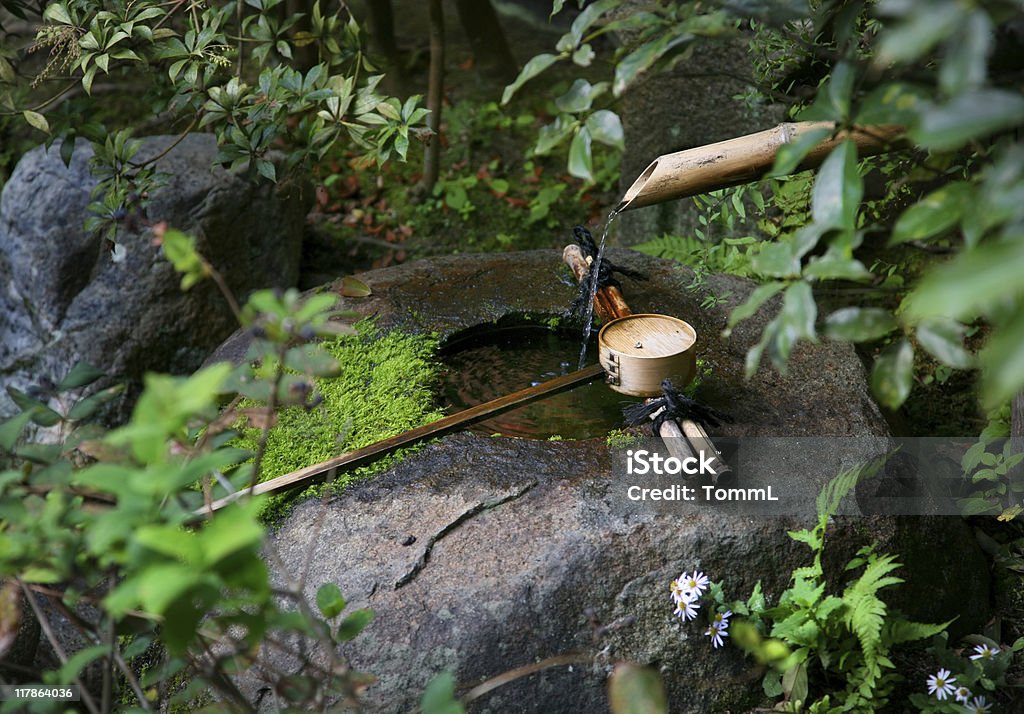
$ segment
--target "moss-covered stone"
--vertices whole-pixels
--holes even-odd
[[[434,398],[440,365],[433,359],[438,340],[433,336],[392,331],[382,335],[369,321],[358,325],[359,335],[344,335],[322,343],[322,347],[338,361],[340,371],[337,377],[315,379],[314,387],[324,400],[309,411],[301,406],[290,406],[278,410],[276,424],[271,430],[262,464],[260,481],[265,481],[329,459],[341,453],[360,448],[437,419],[443,415]],[[402,455],[398,452],[371,465],[340,474],[330,487],[341,487],[355,479],[383,470]],[[294,495],[272,498],[264,514],[270,520],[276,520],[296,499]],[[237,445],[255,452],[260,436],[260,429],[242,427]],[[308,489],[300,495],[305,498],[321,491]]]

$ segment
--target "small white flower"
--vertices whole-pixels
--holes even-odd
[[[712,622],[705,634],[710,637],[711,637],[713,646],[716,648],[723,646],[724,642],[722,638],[729,636],[727,630],[727,623],[721,624],[716,622]]]
[[[683,621],[692,620],[696,618],[700,606],[696,600],[684,600],[676,601],[676,607],[674,614],[680,617]]]
[[[970,705],[965,704],[966,711],[972,714],[988,714],[992,705],[987,702],[984,696],[979,696],[974,698]]]
[[[953,695],[956,701],[965,705],[967,704],[972,694],[970,690],[965,686],[961,685],[954,690]]]
[[[696,599],[703,595],[704,590],[707,586],[709,581],[708,576],[696,570],[690,575],[684,572],[680,579],[682,583],[683,591],[692,599]]]
[[[728,619],[732,615],[731,611],[727,611],[723,613],[720,612],[715,614],[712,620],[715,623],[719,624],[723,629],[727,629],[729,625]]]
[[[683,584],[685,573],[678,579],[671,581],[670,586],[671,595],[673,600],[676,604],[688,599]]]
[[[953,682],[955,682],[955,678],[950,676],[951,672],[946,669],[940,669],[937,674],[928,677],[927,681],[929,694],[933,694],[941,701],[954,692]]]
[[[993,648],[986,644],[974,646],[975,654],[970,656],[970,660],[987,659],[992,659],[994,655],[999,654],[1000,650],[999,649]]]

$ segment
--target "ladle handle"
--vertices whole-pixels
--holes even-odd
[[[608,322],[614,319],[631,315],[631,311],[618,287],[611,286],[597,289],[594,298],[594,309],[603,322]],[[590,265],[584,256],[580,247],[575,244],[568,244],[563,251],[563,261],[573,272],[577,282],[582,282],[590,271]]]

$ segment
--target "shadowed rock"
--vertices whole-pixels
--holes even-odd
[[[87,360],[129,386],[120,409],[114,408],[111,418],[123,417],[123,406],[133,402],[146,370],[189,373],[238,325],[225,302],[209,280],[184,293],[179,288],[180,279],[153,240],[145,219],[128,214],[116,239],[128,251],[123,262],[113,262],[107,241],[83,228],[95,180],[89,170],[92,147],[80,139],[68,168],[59,157],[58,147],[34,149],[22,158],[0,197],[0,373],[5,383],[26,390],[48,379],[57,383],[77,360]],[[153,192],[147,211],[149,222],[165,221],[171,226],[197,235],[199,251],[223,274],[231,290],[241,299],[255,288],[293,285],[297,280],[301,236],[306,206],[299,186],[258,184],[220,168],[212,168],[217,149],[213,135],[192,134],[156,163],[155,171],[168,174],[167,184]],[[169,146],[176,136],[145,138],[136,162],[156,155]],[[0,415],[15,411],[5,393],[0,395]]]

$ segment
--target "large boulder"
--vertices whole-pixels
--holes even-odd
[[[107,371],[113,380],[127,382],[129,389],[109,416],[116,421],[137,394],[143,373],[152,370],[184,374],[196,368],[213,348],[238,326],[226,302],[209,280],[184,293],[179,288],[180,278],[160,252],[146,223],[163,222],[198,236],[198,249],[224,277],[229,288],[241,301],[252,289],[296,284],[306,203],[301,185],[257,183],[213,165],[217,150],[213,135],[192,133],[156,161],[155,170],[166,175],[167,182],[150,196],[147,221],[127,216],[116,240],[128,250],[124,261],[114,262],[108,241],[83,229],[91,192],[97,182],[90,172],[91,145],[80,140],[67,167],[59,156],[58,146],[34,149],[23,157],[4,188],[0,204],[0,375],[5,383],[23,389],[59,381],[73,364],[83,359]],[[170,147],[177,137],[158,136],[145,139],[135,160],[156,156]],[[14,411],[5,394],[0,395],[0,415]]]
[[[433,443],[370,482],[352,488],[329,502],[309,501],[299,506],[271,537],[273,576],[281,583],[304,582],[310,599],[324,582],[337,582],[353,607],[372,607],[377,619],[343,651],[353,666],[380,678],[367,692],[367,712],[411,711],[432,675],[447,669],[466,684],[573,650],[594,656],[592,663],[547,668],[481,698],[474,712],[551,712],[606,711],[605,680],[613,661],[629,660],[655,665],[665,675],[673,712],[742,711],[757,703],[760,689],[753,664],[732,647],[714,651],[697,623],[684,625],[672,616],[668,582],[682,571],[697,567],[724,583],[731,598],[745,597],[760,579],[771,602],[784,588],[793,568],[809,562],[809,550],[788,537],[787,530],[811,525],[809,518],[734,515],[709,506],[687,515],[624,510],[611,451],[604,440],[534,441],[461,433]],[[869,396],[861,363],[847,344],[803,345],[795,351],[787,376],[764,370],[748,382],[743,379],[743,355],[780,304],[772,302],[725,340],[719,335],[731,308],[750,292],[749,281],[712,275],[700,290],[686,290],[693,276],[686,268],[628,251],[611,250],[611,260],[648,272],[649,283],[626,283],[625,292],[633,311],[670,313],[692,322],[699,334],[699,353],[713,368],[701,395],[736,416],[736,423],[715,432],[715,436],[833,436],[885,436],[887,427]],[[445,257],[361,274],[374,295],[348,301],[346,307],[374,317],[381,329],[423,330],[449,337],[465,329],[518,317],[559,314],[576,292],[555,250],[495,255]],[[960,614],[962,630],[974,631],[986,621],[989,583],[986,562],[960,518],[838,517],[828,536],[829,569],[841,579],[842,565],[861,546],[877,540],[881,551],[899,553],[907,583],[896,593],[896,604],[917,620],[939,622]],[[258,666],[238,680],[253,701],[271,702]],[[810,502],[818,485],[834,475],[839,460],[827,454],[811,473]],[[592,618],[605,624],[630,622],[594,645]],[[247,338],[240,333],[218,353],[225,358],[241,354]],[[957,589],[945,587],[945,573],[957,571]],[[707,310],[699,306],[711,292],[721,299]]]

